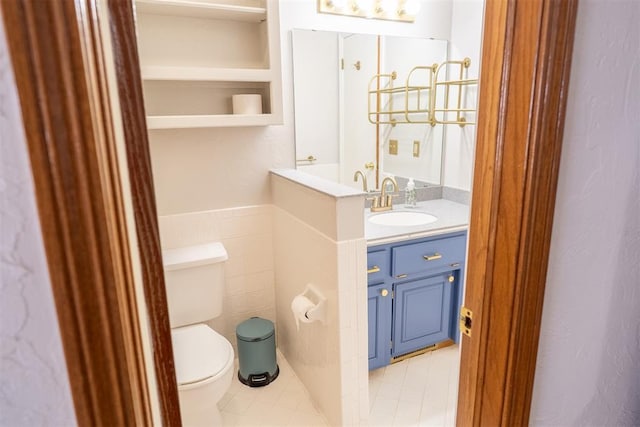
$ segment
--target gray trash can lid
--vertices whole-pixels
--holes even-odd
[[[257,317],[253,317],[246,320],[239,324],[236,329],[236,334],[237,338],[243,341],[259,341],[267,338],[274,334],[274,324],[269,320]]]

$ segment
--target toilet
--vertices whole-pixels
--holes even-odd
[[[228,258],[225,248],[220,242],[214,242],[205,244],[162,251],[174,357],[178,386],[182,425],[187,426],[214,426],[221,425],[221,418],[217,404],[231,385],[234,369],[234,351],[230,342],[203,322],[221,316],[223,306],[224,284],[224,263]]]

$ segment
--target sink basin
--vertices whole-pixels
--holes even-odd
[[[379,225],[390,226],[410,226],[425,225],[436,221],[437,217],[426,213],[420,212],[396,211],[381,213],[370,216],[368,219],[371,223]]]

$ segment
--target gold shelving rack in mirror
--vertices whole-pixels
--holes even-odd
[[[374,124],[390,124],[395,127],[397,120],[392,115],[401,113],[405,110],[395,110],[393,107],[395,96],[405,90],[403,86],[395,87],[393,84],[397,77],[397,74],[394,70],[392,73],[384,74],[377,74],[373,76],[369,83],[368,98],[368,117],[370,122]],[[379,107],[384,104],[384,110]],[[375,84],[375,89],[370,88]]]
[[[394,71],[388,74],[375,74],[369,82],[368,99],[368,119],[371,124],[389,124],[393,126],[403,123],[424,123],[433,124],[431,93],[434,87],[434,78],[438,63],[431,66],[416,66],[409,72],[404,85],[398,86],[392,85],[397,78],[397,73]],[[426,84],[414,83],[422,72],[426,72]],[[401,108],[394,108],[399,104]]]
[[[432,108],[434,122],[440,124],[456,124],[462,126],[469,124],[475,124],[475,121],[469,121],[466,115],[475,114],[476,108],[463,108],[463,102],[465,89],[471,86],[477,86],[478,79],[464,78],[472,62],[468,57],[462,60],[458,61],[446,61],[440,64],[435,71],[435,89],[433,95],[434,105],[438,105],[438,94],[440,88],[444,89],[442,108]],[[457,78],[448,80],[446,77],[448,67],[458,68]],[[450,107],[451,103],[451,96],[452,88],[454,88],[454,100],[453,107]],[[440,77],[443,70],[445,80],[441,82]],[[448,118],[453,115],[453,119]],[[437,116],[440,112],[441,116]]]
[[[439,124],[457,124],[461,126],[476,123],[467,119],[467,115],[475,112],[476,108],[463,108],[464,89],[472,85],[477,85],[478,80],[465,78],[466,73],[471,63],[469,57],[459,61],[447,61],[429,66],[416,66],[410,70],[404,85],[393,86],[398,74],[394,71],[386,74],[375,74],[369,82],[368,95],[368,121],[373,124],[389,124],[393,126],[400,124],[428,124],[432,126]],[[457,79],[446,79],[450,67],[458,67]],[[439,89],[443,89],[443,95],[439,98]],[[426,72],[426,80],[419,77]],[[443,73],[444,80],[438,81]],[[455,102],[451,107],[452,97]],[[396,107],[399,103],[401,108]],[[454,118],[449,117],[453,114]]]

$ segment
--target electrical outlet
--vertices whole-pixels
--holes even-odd
[[[398,153],[398,141],[396,140],[389,140],[389,154],[392,155],[397,155]]]
[[[419,157],[420,155],[420,141],[416,140],[414,140],[413,143],[413,157]]]

